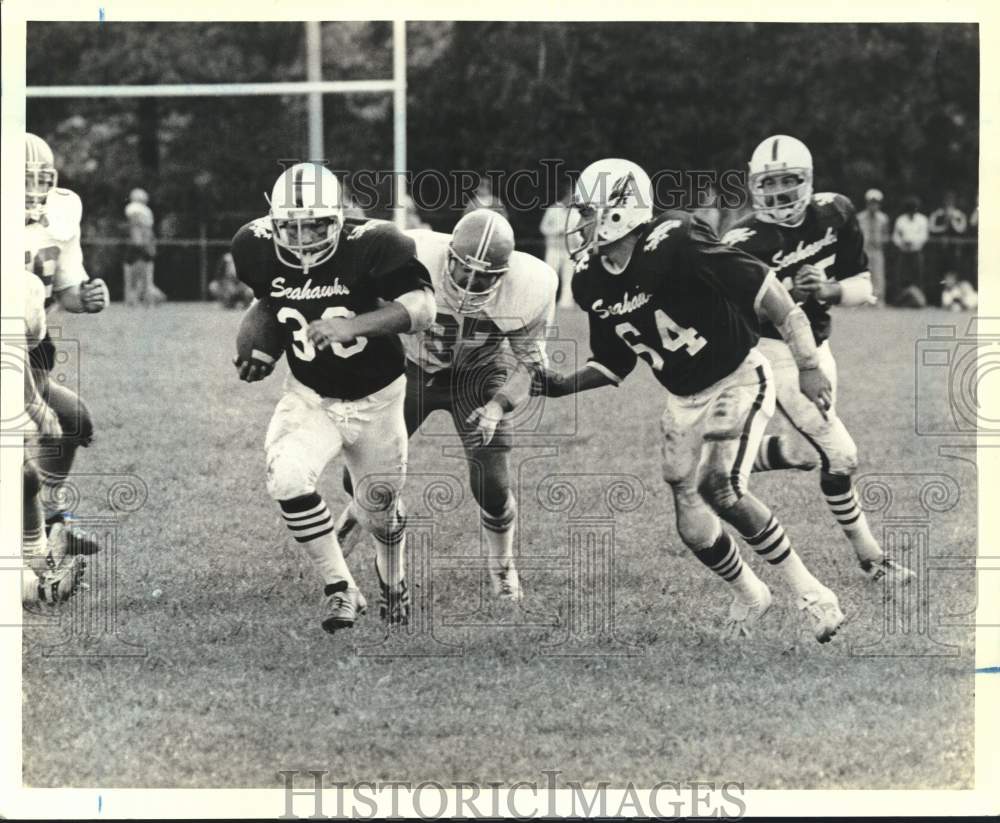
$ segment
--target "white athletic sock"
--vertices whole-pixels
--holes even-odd
[[[516,501],[512,493],[508,492],[504,508],[496,517],[481,509],[481,518],[488,550],[488,554],[491,564],[498,564],[505,568],[511,564],[513,557],[514,534],[517,510]]]
[[[818,590],[822,584],[811,574],[792,547],[782,525],[772,516],[763,530],[752,536],[744,536],[744,540],[770,565],[777,567],[782,573],[789,585],[798,596]]]

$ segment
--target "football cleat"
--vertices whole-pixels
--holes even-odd
[[[324,631],[333,634],[338,630],[352,628],[358,618],[367,612],[367,604],[364,597],[358,588],[342,588],[331,592],[332,586],[326,586],[323,607],[324,615],[321,624]]]
[[[516,602],[523,599],[523,591],[520,585],[518,572],[512,560],[507,566],[498,565],[490,569],[490,577],[494,594],[501,600]]]
[[[409,624],[410,606],[409,591],[404,579],[395,588],[380,582],[380,617],[387,626],[405,626]]]
[[[45,572],[38,581],[38,602],[48,605],[55,605],[65,602],[80,589],[86,564],[82,556],[76,555],[67,555],[59,565]]]
[[[888,557],[883,557],[877,561],[868,561],[861,564],[861,571],[870,582],[876,582],[884,580],[891,585],[907,585],[916,576],[913,571]]]
[[[728,616],[722,634],[724,640],[737,640],[752,636],[752,630],[756,623],[765,615],[772,605],[772,595],[768,586],[762,582],[761,589],[758,599],[748,603],[737,596],[731,603]]]
[[[337,540],[341,548],[343,557],[347,558],[356,547],[364,536],[365,531],[363,525],[351,514],[351,506],[347,505],[338,517],[335,523],[335,531]]]
[[[813,633],[819,643],[827,643],[835,635],[845,618],[840,608],[838,599],[834,593],[825,587],[802,596],[799,600],[799,609],[806,613],[813,624]]]
[[[101,551],[102,546],[95,537],[89,534],[74,524],[75,517],[67,512],[60,512],[46,520],[46,533],[51,536],[55,527],[59,525],[63,535],[66,553],[70,555],[92,555]]]

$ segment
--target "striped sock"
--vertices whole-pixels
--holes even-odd
[[[517,510],[516,501],[512,492],[508,491],[504,507],[496,516],[481,508],[481,522],[483,526],[490,559],[492,561],[497,561],[504,567],[508,566],[513,556],[513,546],[514,532]]]
[[[348,587],[355,587],[355,583],[345,562],[339,545],[334,534],[334,520],[325,502],[318,493],[313,492],[296,498],[278,501],[285,522],[296,541],[300,543],[317,568],[327,585],[346,581]]]
[[[783,527],[772,514],[763,530],[751,536],[743,535],[743,538],[754,551],[771,565],[781,570],[790,586],[799,594],[815,591],[820,585],[819,581],[810,573],[792,547]]]
[[[727,532],[722,531],[714,543],[705,548],[693,550],[697,559],[726,582],[734,585],[749,600],[755,599],[760,591],[760,582],[753,570],[743,562],[738,545]]]
[[[380,534],[378,529],[373,530],[376,550],[376,568],[380,582],[384,587],[397,588],[405,579],[405,539],[406,515],[401,501],[397,501],[395,510],[390,519],[386,531]]]
[[[851,478],[848,476],[823,473],[821,477],[821,489],[831,512],[851,543],[859,560],[863,567],[882,558],[883,554],[868,525],[867,520],[860,508]]]
[[[763,437],[755,459],[753,464],[752,471],[759,472],[769,471],[775,469],[788,468],[782,465],[782,457],[780,447],[780,440],[779,436],[769,435]]]

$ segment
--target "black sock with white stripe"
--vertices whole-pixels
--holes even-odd
[[[861,565],[866,568],[873,562],[882,559],[882,551],[871,532],[864,514],[860,508],[851,477],[846,475],[835,475],[822,472],[820,484],[828,507],[854,548]]]
[[[346,582],[348,587],[355,587],[355,583],[345,562],[339,545],[334,534],[334,523],[332,515],[326,504],[318,493],[313,492],[299,497],[278,501],[285,522],[296,541],[301,544],[316,566],[327,585]]]
[[[751,548],[769,564],[781,570],[790,586],[800,595],[817,590],[821,585],[805,566],[793,548],[781,524],[771,515],[765,527],[753,535],[743,535],[743,538]]]

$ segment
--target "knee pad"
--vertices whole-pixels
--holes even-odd
[[[279,444],[267,452],[266,487],[271,498],[276,501],[293,499],[315,492],[317,478],[311,474],[307,468],[292,455],[281,449]]]
[[[741,476],[734,477],[730,474],[720,470],[708,470],[702,477],[697,488],[703,498],[716,513],[721,512],[738,503],[744,493],[744,484]]]
[[[677,528],[682,541],[691,549],[697,551],[712,545],[721,533],[721,525],[717,517],[706,505],[700,494],[693,489],[685,490],[674,487],[674,494]]]

